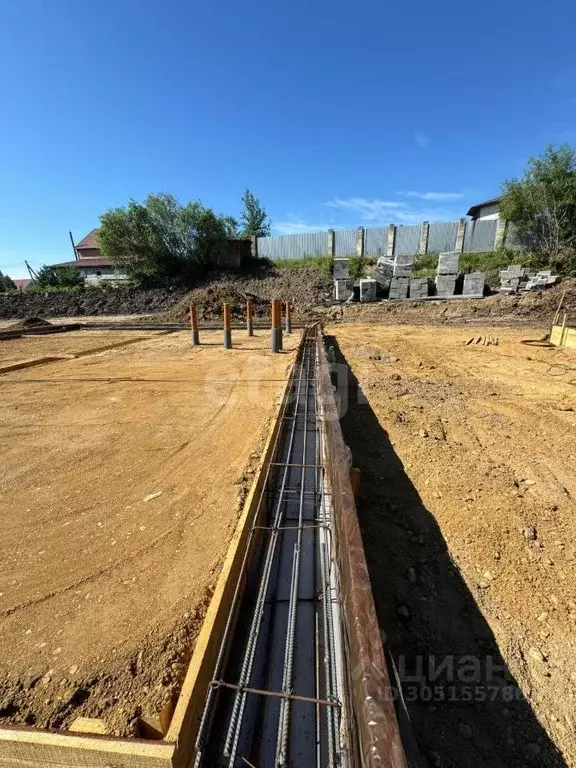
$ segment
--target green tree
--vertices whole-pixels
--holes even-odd
[[[100,217],[101,225],[99,236],[102,253],[114,263],[128,270],[131,275],[140,281],[172,279],[186,280],[201,268],[211,265],[222,250],[231,229],[233,220],[228,217],[222,217],[196,200],[183,206],[172,196],[167,194],[148,195],[143,205],[131,200],[127,206],[109,210]]]
[[[17,287],[14,281],[8,275],[4,275],[3,277],[2,275],[2,281],[5,291],[17,290]],[[0,275],[1,277],[1,272]]]
[[[503,195],[501,203],[501,216],[513,222],[519,241],[539,254],[543,263],[565,273],[576,272],[576,150],[565,144],[558,147],[548,146],[542,156],[529,159],[523,178],[506,180],[503,184]]]
[[[261,237],[270,235],[271,230],[270,221],[266,211],[261,204],[258,198],[247,188],[242,197],[243,209],[240,217],[241,227],[241,233],[243,237],[250,237],[252,236]]]
[[[57,288],[74,287],[80,286],[83,282],[78,269],[75,267],[59,267],[55,268],[50,266],[45,265],[40,268],[37,274],[36,285],[42,288],[53,287]]]

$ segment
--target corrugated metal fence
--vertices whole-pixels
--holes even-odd
[[[327,251],[327,232],[316,232],[314,233],[305,233],[293,235],[273,236],[258,238],[258,253],[260,257],[273,260],[278,259],[297,259],[307,255],[326,255]]]
[[[297,259],[309,255],[317,255],[326,256],[329,252],[329,236],[327,232],[315,232],[290,235],[274,236],[258,238],[258,252],[260,256],[271,259]],[[464,242],[464,252],[495,251],[498,220],[479,220],[467,221]],[[455,250],[458,230],[458,222],[430,223],[427,253],[435,253]],[[399,226],[395,228],[394,248],[393,255],[410,255],[419,253],[422,229],[421,225]],[[368,256],[375,257],[388,254],[389,227],[370,227],[364,229],[364,253]],[[357,229],[334,230],[334,256],[350,256],[356,254],[357,242]],[[507,246],[516,246],[513,229],[509,224],[505,244]]]

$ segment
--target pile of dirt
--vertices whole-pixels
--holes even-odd
[[[408,301],[388,301],[371,304],[349,304],[328,309],[326,313],[330,320],[343,320],[349,322],[375,322],[381,324],[461,324],[467,322],[489,324],[517,324],[524,323],[549,325],[555,314],[562,296],[564,295],[562,314],[567,311],[569,323],[576,319],[576,280],[572,279],[564,282],[551,289],[516,295],[495,295],[480,299],[472,299]]]
[[[25,317],[25,318],[14,323],[9,325],[8,328],[10,330],[26,330],[31,328],[35,328],[46,327],[51,326],[51,323],[38,317]]]
[[[66,292],[52,292],[38,293],[0,294],[0,319],[22,319],[32,317],[73,317],[109,315],[152,314],[165,311],[181,297],[183,292],[171,288],[146,290],[130,287],[119,287],[104,289],[88,289]]]
[[[315,269],[278,270],[271,268],[260,268],[242,273],[224,272],[213,274],[185,296],[162,316],[162,320],[168,322],[183,322],[187,320],[190,303],[196,304],[199,321],[214,321],[222,317],[222,303],[230,303],[232,318],[240,320],[245,317],[245,303],[247,298],[252,299],[254,317],[265,317],[270,313],[269,301],[276,298],[292,302],[294,319],[309,320],[318,316],[319,308],[331,301],[332,295],[332,281],[329,276]]]

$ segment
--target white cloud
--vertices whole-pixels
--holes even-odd
[[[327,223],[311,223],[300,219],[290,220],[273,222],[272,227],[274,234],[283,235],[289,235],[313,232],[326,231],[334,225]]]
[[[425,192],[411,191],[397,193],[401,196],[430,201],[442,201],[459,200],[464,197],[464,193],[458,192],[437,192],[429,191]]]
[[[415,131],[413,135],[414,136],[414,140],[419,147],[423,150],[427,149],[430,143],[430,138],[426,135],[420,131]]]
[[[387,217],[391,217],[389,212],[408,207],[405,203],[394,201],[387,201],[376,198],[351,197],[353,198],[335,198],[325,203],[326,207],[353,212],[365,221],[379,221]]]
[[[348,198],[336,198],[325,203],[328,207],[346,212],[350,218],[354,217],[354,227],[365,222],[372,226],[381,226],[389,223],[406,224],[418,224],[424,221],[454,221],[462,215],[462,211],[455,211],[444,207],[434,208],[430,206],[414,206],[404,202],[382,200],[375,198],[352,197]],[[337,226],[344,226],[340,222]],[[432,200],[436,198],[425,198]]]

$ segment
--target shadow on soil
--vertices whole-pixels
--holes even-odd
[[[388,647],[399,674],[408,711],[425,766],[440,766],[444,768],[517,768],[537,766],[561,767],[567,765],[545,732],[503,660],[494,637],[448,551],[447,545],[433,515],[426,509],[378,419],[361,390],[334,337],[327,337],[327,345],[334,349],[333,384],[337,384],[344,411],[341,421],[344,438],[351,450],[354,464],[361,472],[358,513],[380,627],[386,628]]]

